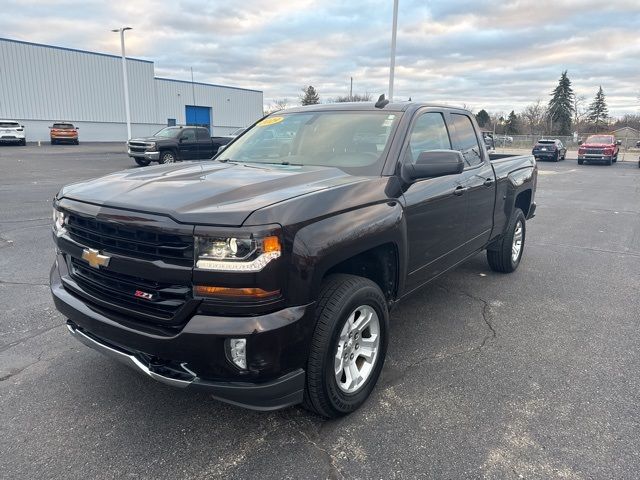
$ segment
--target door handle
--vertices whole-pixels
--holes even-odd
[[[488,178],[484,181],[483,185],[487,187],[491,186],[493,184],[493,180],[492,178]]]
[[[468,187],[459,186],[453,191],[454,195],[460,196],[464,194],[466,192],[467,188]]]

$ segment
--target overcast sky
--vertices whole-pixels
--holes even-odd
[[[108,30],[127,24],[135,29],[127,34],[127,55],[154,61],[156,75],[188,80],[193,66],[195,80],[263,90],[266,106],[275,99],[288,98],[291,104],[297,103],[301,87],[315,85],[323,101],[348,93],[350,75],[354,78],[354,93],[370,92],[374,96],[387,92],[392,1],[272,0],[217,1],[87,0],[3,0],[0,17],[0,37],[119,54],[119,37]],[[612,114],[640,113],[640,0],[443,0],[400,0],[396,71],[395,98],[466,104],[476,111],[482,108],[495,112],[517,111],[538,98],[546,102],[562,71],[566,69],[577,93],[591,99],[602,84]]]

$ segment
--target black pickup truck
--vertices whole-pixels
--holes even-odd
[[[299,403],[325,417],[338,417],[359,408],[373,389],[383,366],[390,332],[389,310],[413,291],[485,249],[491,269],[506,273],[514,271],[521,261],[526,235],[526,221],[534,216],[537,167],[532,155],[490,159],[473,115],[464,110],[427,103],[313,105],[276,113],[258,122],[211,161],[164,165],[117,173],[62,188],[55,198],[53,236],[58,251],[49,281],[56,307],[68,320],[68,331],[81,342],[161,382],[178,387],[205,389],[218,399],[254,409],[271,410]]]
[[[136,138],[128,141],[128,153],[139,166],[148,166],[153,160],[163,164],[172,163],[183,160],[197,160],[210,159],[217,153],[220,143],[211,137],[207,127],[181,126],[164,128],[150,137]]]

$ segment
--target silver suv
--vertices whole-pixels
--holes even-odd
[[[16,121],[10,120],[0,120],[0,143],[17,143],[21,145],[26,145],[26,135],[24,130],[24,126],[20,124]]]

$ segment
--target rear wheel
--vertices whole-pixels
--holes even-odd
[[[560,156],[559,152],[556,152],[556,153],[553,159],[554,162],[559,162],[560,158]]]
[[[516,270],[521,260],[524,248],[526,231],[526,220],[524,214],[521,209],[515,208],[513,212],[505,234],[497,244],[490,246],[487,252],[487,260],[492,270],[503,273],[510,273]]]
[[[166,164],[175,163],[176,161],[176,157],[174,152],[169,150],[161,152],[159,160],[160,165],[161,164]]]
[[[25,146],[26,146],[26,138],[24,139],[22,139],[20,143],[20,145]]]
[[[378,285],[368,279],[352,275],[338,274],[327,277],[321,287],[316,310],[316,325],[309,355],[303,406],[324,417],[335,418],[352,412],[362,405],[373,390],[383,366],[387,348],[388,314],[386,300]]]
[[[74,144],[77,145],[79,145],[79,140],[75,139],[77,140],[74,140]]]
[[[147,166],[150,164],[150,160],[149,160],[142,158],[134,158],[135,161],[138,165],[142,167]]]

